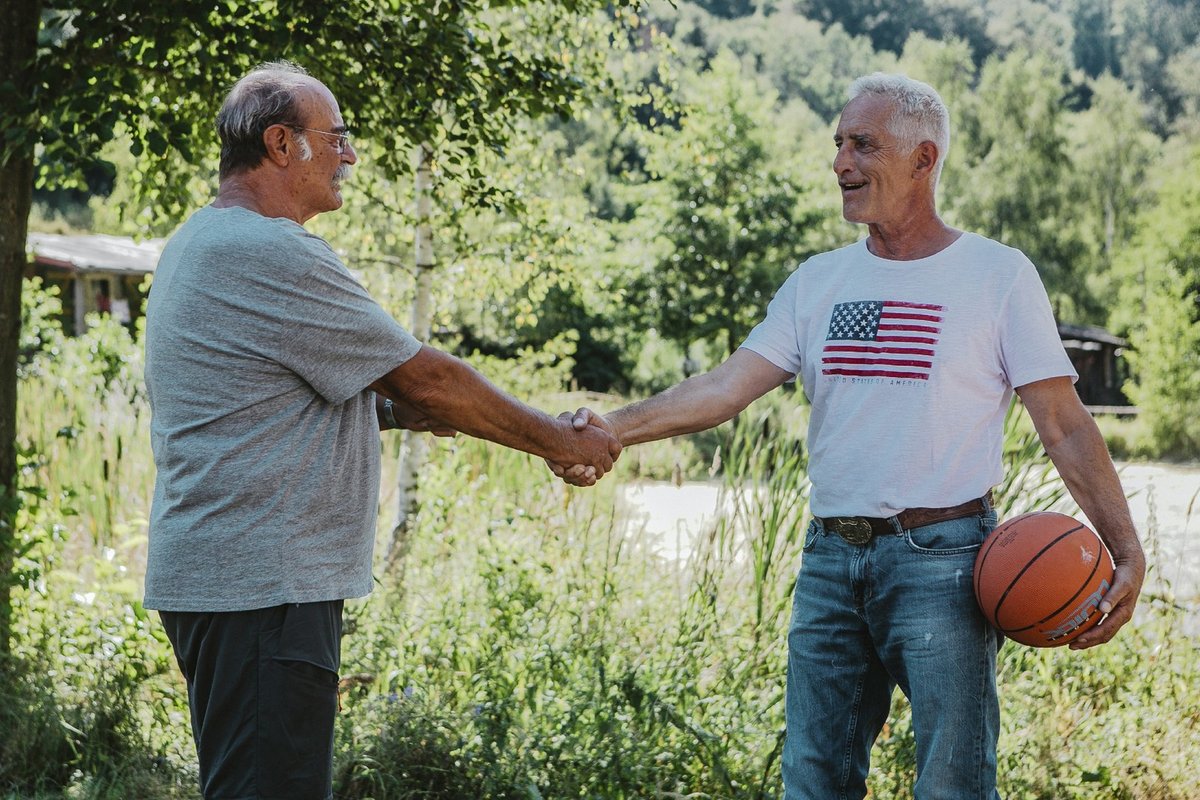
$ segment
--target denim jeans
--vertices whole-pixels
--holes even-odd
[[[893,518],[894,535],[878,536],[865,546],[851,545],[816,521],[810,524],[794,597],[793,617],[788,636],[789,654],[786,703],[787,735],[782,762],[786,800],[859,800],[865,796],[870,750],[887,718],[894,688],[898,685],[911,702],[916,743],[917,779],[913,789],[915,800],[996,800],[996,747],[1000,722],[994,667],[1003,636],[987,624],[977,606],[972,583],[974,560],[983,540],[997,522],[992,512],[903,531]]]

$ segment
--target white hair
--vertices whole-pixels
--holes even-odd
[[[294,134],[298,148],[298,154],[301,160],[306,161],[312,160],[313,156],[313,151],[306,132],[301,131],[296,131]]]
[[[932,141],[938,149],[938,160],[934,177],[935,186],[950,146],[950,123],[948,109],[937,91],[927,84],[904,75],[877,72],[870,75],[860,77],[851,84],[848,95],[851,100],[863,95],[872,95],[887,98],[893,102],[895,109],[887,127],[910,151],[924,141]]]

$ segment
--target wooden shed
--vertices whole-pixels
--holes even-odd
[[[63,326],[66,333],[77,334],[86,330],[86,314],[95,313],[109,314],[126,324],[133,324],[141,314],[144,301],[141,286],[146,276],[154,273],[163,245],[162,240],[152,240],[138,243],[129,238],[98,234],[72,235],[30,233],[27,238],[27,251],[30,256],[29,276],[40,276],[46,285],[58,285],[63,308]]]
[[[1057,328],[1067,353],[1079,375],[1076,388],[1084,404],[1094,413],[1134,414],[1137,410],[1125,396],[1122,388],[1128,377],[1128,367],[1122,356],[1128,346],[1128,342],[1100,327],[1059,324]]]

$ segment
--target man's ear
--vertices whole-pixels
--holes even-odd
[[[916,147],[913,153],[913,177],[917,178],[920,173],[932,173],[940,158],[940,154],[937,146],[933,141],[925,140]]]
[[[263,134],[263,139],[268,159],[280,166],[286,166],[290,160],[291,155],[292,143],[289,137],[287,126],[281,124],[277,124],[268,127]]]

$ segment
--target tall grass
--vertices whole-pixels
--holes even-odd
[[[379,576],[375,594],[347,605],[342,712],[338,719],[336,795],[340,798],[779,798],[787,614],[801,549],[808,494],[802,408],[787,394],[775,394],[723,428],[675,452],[663,444],[652,462],[623,457],[616,472],[592,490],[571,490],[555,482],[537,459],[465,438],[435,442],[423,477],[421,507],[404,571]],[[89,338],[51,341],[27,362],[21,387],[25,498],[16,652],[20,661],[0,706],[0,749],[0,795],[12,798],[195,798],[185,693],[159,626],[138,603],[152,477],[137,345],[124,331],[100,328]],[[1009,798],[1200,798],[1194,764],[1200,762],[1200,659],[1177,608],[1164,598],[1146,598],[1137,621],[1108,646],[1080,653],[1005,646],[1001,666],[1004,727],[1001,745],[1002,792]],[[694,476],[706,468],[722,488],[721,514],[680,556],[666,555],[653,535],[622,516],[622,483],[649,465]],[[1061,501],[1061,493],[1027,427],[1014,418],[1007,433],[1008,476],[998,504],[1014,511]],[[915,767],[911,717],[898,696],[893,720],[875,748],[874,798],[908,798]],[[519,394],[547,391],[545,369],[538,379],[511,372],[496,377]],[[379,531],[390,531],[390,465]],[[544,393],[547,408],[574,404]]]
[[[127,330],[106,319],[93,319],[90,333],[70,340],[52,323],[58,312],[56,298],[33,283],[26,301],[18,417],[21,508],[18,517],[13,659],[0,673],[5,702],[0,707],[0,729],[7,731],[0,749],[0,793],[15,797],[125,798],[194,796],[193,782],[180,757],[179,735],[170,730],[187,709],[170,672],[172,663],[164,636],[139,603],[152,465],[147,458],[146,411],[142,388],[140,352]]]

